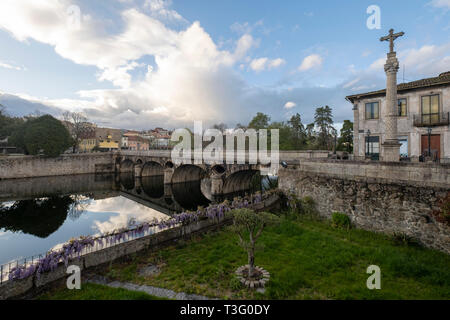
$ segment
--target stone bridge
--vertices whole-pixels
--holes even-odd
[[[183,163],[175,164],[172,160],[170,150],[152,150],[150,151],[121,151],[113,154],[113,158],[116,174],[125,174],[133,173],[135,179],[163,176],[164,185],[173,185],[177,184],[197,181],[201,181],[201,190],[206,195],[217,196],[247,190],[249,189],[252,178],[264,167],[269,168],[271,163],[264,165],[259,163],[255,164],[248,164],[248,154],[244,155],[247,159],[246,164],[227,164],[223,161],[215,164],[194,164],[194,154],[190,163]],[[329,155],[327,151],[280,151],[279,161],[296,162],[302,158],[325,158]]]

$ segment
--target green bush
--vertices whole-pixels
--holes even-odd
[[[336,228],[343,228],[350,229],[351,227],[351,221],[349,217],[346,214],[338,212],[334,212],[332,215],[332,226]]]
[[[404,233],[400,232],[394,232],[392,235],[392,237],[395,243],[397,244],[409,246],[419,246],[419,242],[414,238]]]
[[[68,130],[60,121],[49,115],[45,115],[40,117],[28,119],[25,123],[14,131],[11,137],[11,141],[18,147],[26,151],[27,154],[36,155],[42,153],[47,156],[54,157],[58,156],[70,147],[71,147],[73,141]]]

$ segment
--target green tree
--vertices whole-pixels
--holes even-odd
[[[326,107],[321,107],[316,109],[315,116],[315,120],[314,122],[319,131],[318,134],[318,139],[317,143],[319,148],[325,148],[329,150],[331,145],[332,137],[331,131],[333,130],[333,122],[332,109],[328,106],[324,106]]]
[[[306,134],[304,126],[302,122],[300,114],[296,113],[296,114],[292,116],[290,120],[288,122],[290,126],[292,139],[293,149],[298,150],[303,149],[303,148],[306,143]]]
[[[338,147],[337,149],[341,151],[346,151],[350,153],[353,152],[353,124],[354,123],[349,120],[344,120],[343,126],[340,131],[340,137],[338,141]]]
[[[269,125],[268,129],[278,129],[279,131],[279,149],[282,150],[293,150],[293,147],[291,139],[292,134],[291,129],[285,122],[273,122]],[[269,134],[270,136],[270,132],[269,130]]]
[[[316,137],[315,124],[313,123],[311,123],[307,125],[305,131],[307,148],[310,149],[315,149],[316,147]]]
[[[59,155],[72,146],[73,141],[68,130],[60,121],[49,115],[45,115],[40,117],[28,119],[22,126],[15,130],[11,137],[12,140],[15,145],[22,148],[28,154],[34,155],[38,154],[42,151],[44,155],[54,157]]]
[[[271,120],[269,116],[263,113],[259,112],[258,112],[256,116],[251,120],[248,126],[248,128],[250,128],[258,130],[268,128],[270,120]]]
[[[8,116],[3,105],[0,104],[0,140],[2,140],[8,137],[18,128],[23,125],[25,119],[17,117],[12,117]]]
[[[254,276],[255,264],[255,258],[256,242],[267,225],[269,224],[278,222],[278,217],[275,215],[270,213],[264,212],[257,213],[249,209],[236,209],[231,212],[233,216],[233,229],[239,237],[239,244],[247,251],[248,257],[249,272],[248,277],[251,278]]]

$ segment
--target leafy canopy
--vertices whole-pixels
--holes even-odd
[[[44,155],[54,157],[58,156],[72,146],[73,142],[69,132],[65,126],[60,121],[49,115],[45,115],[37,118],[32,118],[28,120],[21,126],[14,131],[11,137],[12,142],[18,147],[22,148],[27,154],[36,155],[42,151]]]

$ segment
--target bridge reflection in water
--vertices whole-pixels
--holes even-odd
[[[103,233],[156,218],[160,219],[184,210],[194,210],[199,206],[205,206],[212,202],[220,201],[225,197],[231,197],[245,192],[231,193],[220,198],[211,196],[207,178],[187,182],[164,184],[164,175],[135,178],[132,172],[115,175],[85,175],[9,180],[0,181],[0,264],[22,257],[26,257],[47,251],[51,248],[74,237]],[[257,174],[253,175],[245,177],[238,178],[241,188],[243,179],[249,184],[247,192],[260,191],[263,179]]]

